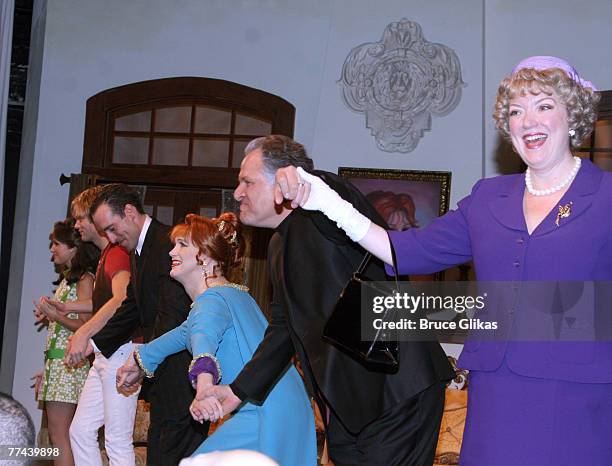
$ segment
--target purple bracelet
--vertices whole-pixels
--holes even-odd
[[[202,373],[210,373],[213,377],[213,384],[218,384],[220,377],[220,369],[217,360],[211,355],[203,355],[191,361],[191,362],[188,374],[189,380],[192,386],[196,389],[198,375]]]

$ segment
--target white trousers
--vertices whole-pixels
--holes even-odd
[[[138,396],[138,392],[127,397],[116,390],[116,372],[130,356],[135,345],[130,342],[123,345],[108,359],[98,352],[95,353],[95,358],[80,396],[76,411],[70,427],[70,440],[76,466],[102,466],[102,460],[97,438],[98,430],[101,426],[105,425],[105,447],[109,460],[109,466],[135,466],[135,457],[133,445],[133,433]]]

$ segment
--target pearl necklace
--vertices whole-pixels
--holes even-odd
[[[545,196],[550,195],[559,191],[565,187],[570,184],[577,174],[581,166],[581,158],[574,155],[574,165],[571,171],[565,180],[553,187],[547,189],[541,190],[534,189],[532,183],[530,170],[528,167],[525,173],[525,183],[527,190],[531,195],[536,196]]]

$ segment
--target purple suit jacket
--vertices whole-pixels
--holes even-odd
[[[457,209],[435,220],[427,228],[388,233],[396,254],[400,274],[429,274],[473,259],[478,281],[509,281],[506,301],[500,301],[496,317],[507,332],[533,325],[533,315],[513,303],[528,302],[525,296],[526,282],[543,281],[596,281],[594,294],[599,301],[612,304],[612,229],[612,173],[604,172],[587,160],[583,160],[581,170],[558,205],[571,204],[571,213],[556,224],[558,210],[554,208],[532,233],[528,234],[523,214],[524,175],[510,175],[481,180],[474,187],[470,195],[460,201]],[[498,369],[505,358],[509,368],[520,375],[590,383],[612,383],[612,343],[608,341],[570,341],[556,342],[516,341],[498,337],[495,341],[467,341],[458,364],[465,369],[490,371]],[[596,324],[610,326],[610,317],[605,316],[604,322]],[[570,325],[564,319],[560,325]],[[561,295],[565,287],[560,283]]]

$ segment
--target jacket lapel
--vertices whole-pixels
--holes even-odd
[[[137,287],[136,290],[139,296],[142,289],[142,282],[147,262],[149,258],[151,249],[154,242],[155,231],[157,227],[156,220],[153,219],[147,231],[139,259],[135,260],[136,264],[136,283]]]
[[[539,236],[547,234],[572,222],[588,209],[592,203],[594,194],[598,191],[604,173],[592,164],[589,160],[583,159],[581,169],[565,194],[559,202],[536,228],[530,236]],[[521,231],[527,231],[523,213],[524,175],[509,178],[507,183],[500,190],[498,195],[489,202],[488,206],[495,219],[505,227]],[[559,226],[555,223],[559,216]]]
[[[504,226],[515,230],[526,231],[526,226],[523,213],[524,175],[509,178],[505,185],[500,190],[497,196],[489,201],[488,206],[494,218]]]
[[[131,282],[134,292],[134,298],[138,307],[140,307],[140,298],[138,290],[139,290],[138,281],[139,268],[138,265],[138,260],[136,256],[136,251],[134,250],[129,254],[130,260],[130,264],[132,277],[131,278]]]
[[[593,165],[590,161],[583,159],[581,169],[567,191],[558,203],[532,233],[532,236],[541,236],[564,227],[572,222],[586,212],[593,202],[594,195],[599,189],[601,181],[603,176],[603,172]]]

